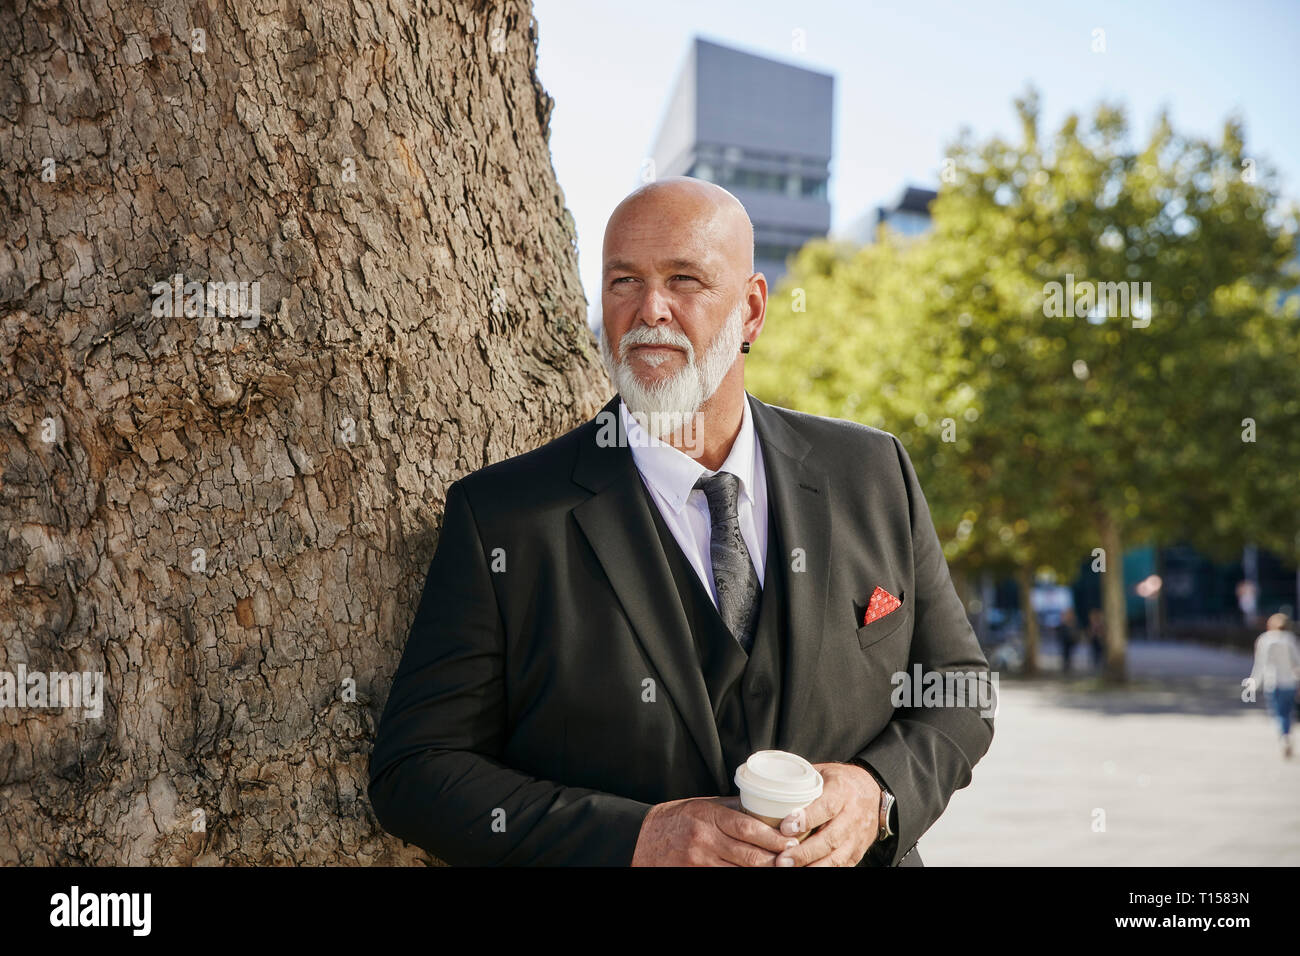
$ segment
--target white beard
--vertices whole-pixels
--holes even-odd
[[[603,327],[600,337],[601,354],[607,370],[627,408],[641,425],[656,438],[663,439],[680,430],[693,431],[693,420],[702,405],[712,397],[737,359],[743,336],[744,299],[729,314],[724,325],[706,351],[703,361],[697,367],[693,346],[684,334],[664,326],[649,327],[639,323],[623,335],[619,345],[620,356],[616,362]],[[687,364],[671,377],[649,385],[641,383],[627,358],[628,349],[636,345],[667,345],[682,348],[687,356]],[[668,356],[645,360],[652,366],[660,365]]]

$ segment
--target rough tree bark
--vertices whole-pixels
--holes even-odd
[[[570,218],[551,168],[547,140],[551,101],[535,80],[536,27],[526,0],[489,5],[371,0],[12,0],[0,6],[0,617],[3,670],[104,672],[104,713],[11,706],[0,710],[0,863],[224,863],[429,862],[379,829],[365,797],[370,741],[421,590],[449,482],[471,470],[538,444],[587,418],[611,392],[586,324]],[[186,295],[188,283],[254,283],[261,311],[235,309],[216,286]],[[184,314],[163,285],[179,274]]]

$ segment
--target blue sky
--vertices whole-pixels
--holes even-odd
[[[580,272],[593,314],[599,310],[600,249],[605,221],[619,199],[637,185],[641,162],[648,155],[679,67],[694,35],[835,75],[834,151],[829,192],[834,230],[896,196],[905,184],[936,186],[944,148],[965,125],[979,138],[1016,135],[1012,100],[1032,82],[1040,92],[1044,126],[1050,130],[1070,111],[1088,112],[1101,99],[1122,101],[1138,138],[1146,135],[1159,108],[1168,107],[1176,131],[1216,137],[1230,113],[1244,118],[1248,152],[1279,170],[1285,195],[1300,196],[1300,0],[1228,2],[1100,2],[1064,5],[1047,2],[946,3],[909,0],[898,4],[680,0],[638,5],[586,0],[535,0],[541,82],[556,102],[550,126],[554,169],[577,224]],[[1105,30],[1105,53],[1093,53],[1093,30]],[[803,30],[805,51],[793,52],[794,30]]]

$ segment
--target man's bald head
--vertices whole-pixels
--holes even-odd
[[[753,273],[754,236],[752,222],[740,201],[727,190],[713,183],[689,177],[671,177],[647,183],[626,196],[615,208],[607,222],[604,245],[607,260],[610,252],[611,238],[621,230],[635,230],[647,221],[667,222],[679,229],[688,229],[704,238],[727,259],[730,266],[746,278]]]

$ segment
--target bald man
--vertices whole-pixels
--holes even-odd
[[[921,865],[916,843],[970,776],[992,739],[995,684],[953,586],[916,474],[900,442],[885,431],[765,405],[744,390],[744,357],[763,331],[767,296],[766,278],[753,270],[753,225],[734,195],[702,180],[679,178],[650,183],[624,199],[608,219],[603,248],[601,352],[618,393],[593,420],[537,450],[477,471],[449,486],[442,533],[371,755],[369,798],[384,828],[453,865],[520,864],[792,866]],[[821,797],[773,826],[742,811],[734,777],[755,750],[794,752],[812,763],[824,781]],[[927,674],[938,674],[941,694],[897,692]]]

